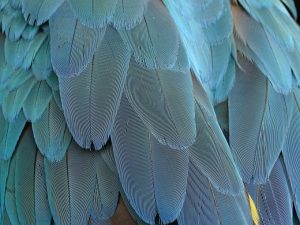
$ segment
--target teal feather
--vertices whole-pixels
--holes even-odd
[[[110,169],[102,157],[102,149],[100,154],[95,155],[95,164],[96,182],[94,196],[94,205],[92,213],[92,217],[99,217],[102,219],[108,219],[113,216],[117,207],[119,197],[119,193],[120,185],[118,178]]]
[[[35,83],[35,84],[32,88],[23,105],[23,111],[25,116],[28,121],[34,122],[40,118],[48,106],[50,101],[52,98],[52,91],[48,85],[46,81],[39,81]]]
[[[8,95],[3,101],[2,108],[3,114],[6,120],[7,120],[12,123],[19,114],[23,105],[31,90],[34,86],[36,82],[36,80],[32,77],[29,79],[21,85],[18,89],[11,91]]]
[[[65,155],[71,141],[71,135],[68,130],[66,122],[62,112],[58,107],[54,100],[52,99],[42,115],[40,119],[32,123],[32,127],[35,140],[38,147],[40,151],[48,160],[53,161],[59,161],[63,159]]]
[[[58,91],[59,89],[58,77],[52,72],[46,80],[48,84],[51,88],[53,91]]]
[[[31,129],[31,127],[27,127],[24,131],[16,150],[16,156],[15,179],[15,191],[16,205],[18,217],[21,224],[27,225],[32,225],[36,224],[35,211],[35,191],[34,187],[35,179],[35,162],[37,150]]]
[[[32,72],[37,79],[41,80],[45,80],[50,76],[52,71],[52,67],[50,55],[50,50],[49,39],[46,39],[37,53],[32,63]]]
[[[44,157],[37,150],[35,161],[35,166],[34,177],[35,181],[34,186],[34,195],[35,199],[34,203],[35,211],[36,224],[41,225],[50,225],[52,217],[49,206],[47,193],[46,182],[45,172],[44,161]]]
[[[70,224],[88,224],[90,214],[90,210],[93,200],[93,191],[95,186],[96,178],[94,161],[95,157],[94,153],[83,151],[73,140],[69,146],[68,153],[64,158],[64,159],[59,162],[51,162],[45,159],[45,168],[47,189],[50,208],[55,224],[67,225]]]
[[[271,82],[276,91],[287,94],[291,91],[292,85],[292,75],[290,66],[286,54],[282,50],[266,32],[262,25],[258,23],[238,7],[232,7],[232,9],[235,25],[236,34],[243,44],[250,48],[252,52],[252,55],[250,55],[250,59],[256,63],[261,71],[266,75]]]
[[[299,191],[300,184],[300,180],[299,159],[300,155],[299,154],[300,144],[299,140],[300,140],[300,102],[300,92],[298,87],[295,87],[293,92],[294,104],[293,114],[290,127],[285,141],[285,144],[282,151],[285,165],[287,172],[293,195],[294,204],[298,215],[300,215],[300,189]]]
[[[118,108],[123,91],[131,54],[128,49],[122,41],[118,33],[114,29],[109,27],[103,41],[97,50],[91,62],[88,66],[79,76],[70,78],[60,78],[59,81],[62,104],[67,123],[71,133],[78,144],[84,148],[90,148],[92,143],[98,151],[105,144],[109,137]]]
[[[26,122],[26,120],[23,113],[20,113],[18,117],[16,118],[14,122],[10,122],[6,121],[0,109],[0,128],[1,126],[0,133],[0,159],[2,159],[9,160],[12,155],[19,139]]]
[[[104,27],[109,23],[112,21],[113,15],[116,8],[117,2],[119,0],[106,0],[98,1],[94,2],[93,0],[88,0],[84,1],[78,0],[68,0],[69,3],[75,15],[79,20],[81,23],[87,26],[92,27]]]
[[[64,1],[65,0],[21,0],[22,2],[22,11],[24,15],[24,17],[28,22],[28,23],[32,25],[35,24],[39,26],[40,25],[48,21],[49,19],[52,15]]]
[[[199,96],[196,101],[196,116],[197,134],[195,143],[189,148],[190,156],[190,161],[192,161],[195,167],[199,168],[204,175],[207,176],[212,185],[220,192],[231,195],[235,195],[240,194],[243,190],[243,183],[229,147],[225,138],[218,124],[216,116],[213,109],[203,88],[194,86],[195,94]]]
[[[278,93],[274,90],[268,81],[257,67],[242,56],[239,56],[239,63],[242,67],[237,69],[237,75],[236,82],[229,96],[229,121],[230,143],[232,151],[238,162],[244,182],[264,183],[270,174],[271,170],[275,163],[283,146],[283,143],[287,134],[288,128],[291,118],[293,105],[291,95],[286,96]]]
[[[173,67],[176,61],[178,52],[179,44],[179,35],[175,25],[169,13],[160,0],[155,0],[149,2],[147,9],[144,15],[144,19],[136,26],[130,30],[124,30],[120,31],[122,38],[127,45],[131,47],[135,60],[146,68],[154,69],[156,68],[165,69],[169,69]],[[161,35],[157,35],[158,32]]]
[[[184,150],[179,151],[173,150],[166,146],[159,144],[146,127],[130,105],[125,96],[123,96],[112,134],[112,139],[113,149],[120,180],[126,196],[137,214],[145,221],[151,224],[154,223],[157,212],[164,223],[169,223],[176,219],[181,209],[184,199],[187,174],[188,152]]]
[[[125,29],[130,30],[141,22],[143,18],[144,12],[146,8],[149,1],[150,0],[117,0],[117,3],[116,8],[113,15],[112,21],[113,25],[116,29],[120,29],[125,28]]]
[[[50,26],[50,36],[51,58],[53,68],[57,75],[61,77],[68,77],[80,74],[87,66],[92,60],[94,54],[97,48],[101,42],[103,38],[107,28],[90,28],[82,25],[74,15],[70,7],[67,2],[64,2],[54,14],[51,18],[49,22]]]
[[[9,172],[9,169],[11,160],[4,160],[0,159],[0,175],[1,173],[0,182],[0,223],[2,220],[5,209],[5,199],[6,185]]]
[[[179,149],[186,148],[194,142],[196,134],[195,115],[194,101],[193,99],[191,75],[190,72],[177,72],[165,70],[152,69],[146,69],[142,67],[132,59],[129,68],[125,91],[128,100],[143,122],[151,132],[162,144],[166,144],[173,148]]]
[[[2,84],[4,88],[11,92],[17,89],[21,86],[28,80],[33,77],[30,71],[22,70],[23,69],[14,70],[10,68],[7,68],[8,73],[6,74],[9,75],[9,76],[3,84]],[[9,67],[8,64],[7,67]]]
[[[23,32],[22,34],[22,38],[25,40],[32,40],[34,38],[38,31],[39,27],[38,26],[34,26],[28,25],[27,26]]]
[[[16,154],[14,154],[11,159],[10,163],[8,176],[6,185],[5,200],[5,205],[8,217],[12,224],[14,224],[19,225],[20,223],[18,216],[17,209],[16,200],[16,196],[15,189],[16,191],[15,179],[15,175],[16,169],[15,171],[16,165]]]
[[[28,41],[21,39],[17,41],[14,42],[10,41],[7,37],[5,40],[5,57],[6,61],[12,68],[17,69],[21,67],[21,68],[26,69],[24,70],[29,69],[34,58],[40,47],[44,41],[46,37],[46,34],[42,33],[38,33],[32,40]]]
[[[259,214],[259,218],[262,224],[273,224],[280,225],[293,224],[292,219],[293,221],[292,199],[285,171],[280,159],[279,158],[276,162],[268,180],[265,184],[258,185],[256,186],[251,184],[247,186],[247,187],[256,206]]]

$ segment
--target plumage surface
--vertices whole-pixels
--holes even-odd
[[[116,31],[112,28],[108,28],[107,33],[103,41],[97,50],[94,57],[88,66],[78,77],[68,78],[61,78],[59,81],[62,103],[67,123],[69,128],[77,143],[84,148],[90,148],[92,144],[99,150],[106,142],[111,132],[113,122],[117,112],[124,86],[130,57],[130,52],[124,44]]]
[[[270,174],[271,170],[275,163],[283,146],[284,141],[287,134],[288,128],[290,122],[292,110],[292,100],[291,95],[284,96],[278,93],[273,89],[268,80],[264,77],[259,69],[253,64],[242,56],[239,56],[239,62],[242,68],[237,70],[236,84],[231,92],[229,96],[229,121],[230,143],[231,147],[241,171],[244,182],[264,183]]]
[[[127,98],[134,109],[138,114],[144,123],[150,130],[153,135],[157,138],[160,143],[169,145],[170,147],[178,149],[188,147],[194,142],[196,134],[194,104],[192,92],[192,84],[190,72],[176,72],[165,70],[157,70],[145,69],[132,60],[129,68],[125,91]]]
[[[77,225],[144,225],[148,224],[197,225],[287,225],[299,223],[299,190],[298,139],[300,66],[300,30],[295,21],[297,2],[292,0],[175,0],[0,0],[0,119],[0,225]]]

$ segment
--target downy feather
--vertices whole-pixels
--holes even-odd
[[[61,98],[65,116],[69,128],[72,135],[78,144],[84,148],[90,148],[92,144],[98,151],[105,144],[110,134],[112,127],[119,105],[123,91],[130,58],[130,52],[121,39],[118,33],[114,29],[109,27],[103,41],[96,51],[91,63],[88,66],[79,76],[70,78],[60,78],[59,81]]]
[[[50,25],[50,36],[51,58],[53,68],[57,75],[61,77],[68,77],[80,74],[87,66],[91,61],[96,50],[103,38],[106,31],[106,27],[100,28],[90,28],[82,25],[74,15],[68,3],[64,2],[54,14],[50,19],[49,23]],[[82,2],[87,6],[88,6],[87,2]]]
[[[166,70],[152,69],[146,69],[140,66],[133,60],[131,61],[126,82],[125,92],[129,102],[147,127],[160,143],[168,145],[173,148],[180,149],[186,148],[192,144],[195,140],[196,135],[195,114],[194,102],[192,88],[193,90],[190,72],[177,72]]]

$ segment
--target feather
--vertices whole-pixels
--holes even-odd
[[[15,191],[16,187],[15,182],[15,176],[16,160],[16,156],[14,155],[11,159],[10,163],[8,176],[7,179],[5,195],[5,206],[7,213],[8,217],[12,224],[17,225],[21,224],[20,223],[18,216],[17,210],[16,199],[16,195]]]
[[[278,159],[273,168],[268,181],[264,184],[259,185],[255,186],[256,185],[251,184],[247,186],[251,195],[254,200],[258,210],[261,223],[259,224],[275,224],[281,225],[292,224],[293,216],[291,195],[289,190],[289,186],[287,182],[286,175],[282,164],[280,159]]]
[[[39,120],[35,121],[32,125],[33,132],[36,143],[40,151],[48,160],[53,161],[59,161],[63,159],[69,145],[71,141],[71,135],[68,130],[66,122],[62,112],[58,107],[54,100],[52,99],[44,112]]]
[[[124,28],[128,30],[132,29],[134,27],[140,23],[143,18],[145,10],[149,1],[150,0],[133,0],[135,1],[129,0],[117,0],[117,3],[115,11],[113,15],[112,21],[113,25],[116,29],[120,29]]]
[[[112,127],[119,105],[125,82],[130,58],[130,52],[124,44],[116,31],[108,27],[107,32],[92,61],[84,71],[79,76],[70,78],[60,78],[59,81],[61,98],[65,116],[69,128],[72,135],[78,144],[84,148],[90,148],[92,143],[98,151],[106,142],[110,134]]]
[[[2,107],[4,118],[10,122],[13,122],[18,116],[24,103],[30,92],[36,82],[36,81],[32,76],[30,79],[25,82],[17,89],[13,91],[11,91],[3,101]]]
[[[147,68],[153,69],[157,68],[164,69],[168,69],[173,67],[176,61],[178,52],[179,44],[179,35],[170,15],[166,8],[163,6],[162,2],[158,0],[154,0],[149,2],[148,6],[143,19],[140,24],[136,26],[131,30],[126,30],[120,31],[122,38],[126,44],[132,48],[134,57],[137,62]]]
[[[49,39],[46,39],[37,53],[32,63],[32,72],[37,79],[43,80],[47,79],[50,75],[52,71],[52,67],[50,55],[50,48]]]
[[[20,12],[16,17],[12,18],[11,22],[10,20],[9,28],[8,26],[6,30],[5,28],[5,33],[8,38],[12,41],[16,41],[21,38],[21,36],[26,27],[27,24],[26,23],[24,20],[23,16]],[[2,29],[4,24],[3,24],[4,22],[2,18]]]
[[[38,31],[39,27],[38,26],[34,26],[28,25],[27,26],[23,32],[22,34],[22,38],[25,40],[32,40],[34,38]]]
[[[104,26],[104,28],[90,28],[83,25],[78,21],[74,15],[67,2],[64,2],[54,14],[50,19],[49,23],[50,25],[50,36],[51,58],[53,68],[57,75],[61,77],[69,77],[73,75],[77,75],[81,73],[91,61],[94,54],[98,46],[101,42],[104,36],[106,30]],[[84,3],[87,7],[89,5],[84,2]]]
[[[34,176],[35,181],[34,186],[35,203],[34,201],[35,212],[36,224],[43,225],[50,225],[52,217],[50,211],[48,200],[46,184],[45,172],[44,163],[44,159],[42,155],[37,151],[37,153],[35,159],[35,166]]]
[[[86,1],[76,0],[68,0],[69,3],[75,15],[80,21],[83,24],[90,27],[103,27],[107,25],[112,19],[117,3],[118,0],[106,0],[98,1],[90,0]]]
[[[94,160],[96,154],[89,152],[83,151],[73,140],[68,148],[68,152],[62,161],[58,162],[51,162],[45,159],[45,168],[47,189],[50,208],[55,224],[87,224],[90,216],[90,208],[92,204],[95,184],[96,180]]]
[[[46,81],[47,81],[48,85],[51,87],[52,91],[58,91],[59,89],[58,76],[57,78],[56,74],[52,72],[49,76]]]
[[[132,60],[130,65],[126,82],[125,91],[127,98],[134,109],[147,127],[160,143],[169,145],[172,148],[180,149],[189,147],[194,142],[196,134],[195,115],[191,76],[189,72],[176,72],[172,71],[155,69],[155,70],[146,69],[140,66],[133,60]]]
[[[244,182],[264,183],[268,177],[281,151],[291,118],[292,108],[292,95],[285,96],[276,92],[272,87],[268,81],[262,74],[256,66],[241,56],[240,55],[239,60],[242,70],[238,68],[237,73],[236,83],[229,96],[229,121],[230,143],[233,153],[237,160],[237,163],[240,168]]]
[[[213,101],[214,105],[215,105],[226,100],[228,96],[234,85],[236,74],[236,67],[234,58],[231,55],[229,62],[226,73],[224,75],[221,79],[219,83],[216,88],[212,90],[213,92]]]
[[[2,220],[3,224],[4,225],[12,225],[9,218],[6,210],[4,211],[3,222]]]
[[[300,174],[299,159],[300,155],[299,154],[300,144],[299,139],[300,141],[300,92],[298,87],[296,87],[293,94],[294,100],[294,107],[293,114],[290,125],[289,130],[285,142],[282,153],[283,153],[284,161],[292,191],[294,200],[294,204],[298,215],[300,215]]]
[[[16,118],[14,122],[10,122],[6,121],[0,109],[0,128],[1,126],[0,133],[0,159],[4,159],[7,160],[11,157],[19,139],[26,122],[26,120],[23,113],[20,113],[18,117]]]
[[[8,71],[7,75],[9,76],[2,84],[4,88],[10,91],[16,90],[17,89],[22,85],[29,79],[33,76],[32,75],[30,71],[22,70],[23,69],[14,70],[10,68],[6,68],[8,69],[4,72]],[[8,65],[5,66],[9,67]]]
[[[1,173],[0,180],[0,221],[2,221],[3,215],[5,208],[5,199],[6,185],[9,172],[9,169],[11,160],[4,160],[0,159],[0,175]]]
[[[35,24],[39,26],[48,20],[58,8],[64,1],[65,0],[21,0],[22,2],[22,11],[24,15],[24,17],[31,25]]]
[[[97,218],[95,217],[99,217],[102,219],[108,219],[113,216],[117,207],[119,196],[119,192],[120,186],[119,181],[115,174],[111,171],[105,162],[102,157],[102,149],[101,154],[97,154],[95,157],[96,186],[94,196],[94,200],[96,204],[92,213],[92,217]]]
[[[292,87],[292,75],[290,66],[286,54],[282,50],[266,32],[263,26],[257,22],[239,8],[240,7],[234,6],[232,9],[236,34],[240,38],[244,45],[246,45],[250,48],[252,52],[252,57],[250,54],[250,59],[257,63],[260,69],[268,78],[277,92],[284,93],[286,94],[290,92]]]
[[[113,149],[120,180],[125,193],[136,213],[145,221],[152,224],[155,222],[155,217],[157,212],[164,223],[169,223],[176,219],[181,209],[184,199],[187,173],[188,153],[186,150],[179,151],[173,150],[166,146],[159,144],[133,110],[125,96],[123,96],[118,114],[114,126],[112,137]],[[132,160],[133,156],[136,160]]]
[[[5,41],[4,52],[5,50],[5,58],[8,65],[15,69],[22,68],[26,70],[29,69],[34,58],[39,49],[46,38],[47,34],[39,32],[41,33],[35,35],[35,37],[31,40],[27,41],[27,40],[20,39],[17,41],[13,42],[6,38]]]
[[[281,0],[288,8],[292,13],[294,18],[297,18],[297,14],[298,14],[296,6],[294,0]]]
[[[211,185],[209,181],[206,177],[192,161],[190,161],[189,166],[189,172],[187,189],[187,193],[183,208],[180,215],[178,219],[178,224],[181,225],[190,225],[188,224],[203,225],[217,224],[224,225],[252,225],[252,221],[250,215],[250,211],[248,203],[245,195],[243,192],[237,196],[233,196],[225,195],[220,193]]]
[[[15,194],[17,210],[18,217],[21,224],[28,224],[32,225],[36,224],[35,211],[35,191],[34,187],[35,175],[35,162],[37,150],[31,129],[31,127],[27,127],[24,131],[23,135],[19,144],[16,150],[16,156],[15,179]]]
[[[49,104],[50,101],[52,97],[52,92],[46,81],[39,81],[34,85],[25,101],[23,105],[23,111],[25,116],[28,121],[34,122],[40,118]]]
[[[197,101],[196,104],[196,115],[197,135],[195,143],[189,148],[190,156],[190,161],[204,174],[218,191],[227,194],[231,194],[235,195],[240,194],[243,190],[243,183],[232,156],[230,149],[224,136],[217,122],[216,114],[211,110],[212,106],[206,104],[210,100],[203,101],[203,97],[207,97],[203,89],[197,89],[202,91],[201,102]]]

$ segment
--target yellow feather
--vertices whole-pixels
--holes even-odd
[[[247,194],[248,196],[249,206],[250,204],[251,215],[253,220],[253,224],[255,225],[259,225],[259,216],[258,211],[253,200],[249,194]]]

